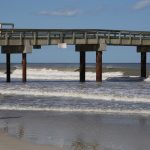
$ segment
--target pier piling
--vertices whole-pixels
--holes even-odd
[[[102,82],[102,51],[96,51],[96,82]]]
[[[6,53],[6,82],[10,82],[11,81],[10,76],[11,73],[10,68],[11,68],[10,65],[10,53]]]
[[[146,78],[147,75],[146,74],[147,70],[146,72],[146,52],[141,52],[141,77]]]
[[[80,51],[80,82],[85,82],[85,65],[86,61],[85,58],[86,60],[85,52],[86,51]]]
[[[22,56],[22,81],[25,82],[26,82],[27,78],[26,77],[26,65],[27,67],[26,63],[27,65],[26,58],[26,53],[23,53]]]

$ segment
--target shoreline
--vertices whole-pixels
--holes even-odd
[[[23,115],[13,116],[13,114],[30,114],[28,115],[33,114],[33,115],[36,114],[40,114],[45,115],[49,114],[64,115],[75,115],[79,116],[77,115],[84,116],[97,116],[108,117],[106,116],[111,117],[139,117],[150,118],[150,111],[148,112],[149,111],[144,111],[140,112],[139,110],[135,111],[129,111],[131,110],[121,112],[121,111],[116,110],[112,111],[114,110],[104,110],[106,111],[102,110],[89,111],[87,110],[83,111],[85,110],[80,111],[79,109],[79,111],[75,110],[70,111],[66,110],[67,111],[61,110],[30,110],[9,110],[3,109],[5,110],[0,110],[1,115],[2,114],[6,114],[3,116],[0,116],[0,120],[7,119],[15,119],[23,117],[21,116]],[[5,115],[7,115],[8,114],[12,114],[10,115],[5,117]]]
[[[144,141],[149,138],[149,127],[146,131],[145,138],[141,139],[140,134],[141,136],[143,130],[138,130],[144,128],[149,125],[150,118],[138,116],[124,115],[125,116],[110,114],[86,114],[76,113],[48,112],[18,111],[0,111],[1,116],[0,123],[0,149],[3,150],[70,150],[72,146],[83,146],[90,147],[98,146],[97,150],[101,148],[105,149],[109,147],[112,148],[112,145],[108,142],[111,141],[116,145],[116,150],[122,142],[124,147],[129,143],[130,147],[134,146],[134,139],[137,140],[139,136],[140,140]],[[135,134],[133,133],[138,133],[138,135],[129,137],[130,133]],[[122,133],[124,135],[122,138]],[[129,142],[132,141],[132,143]]]
[[[0,131],[0,149],[3,150],[62,150],[64,149],[54,147],[49,145],[33,144],[30,143],[26,141],[17,139],[18,138],[14,138],[5,133],[1,133]]]

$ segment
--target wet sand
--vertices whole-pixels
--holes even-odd
[[[0,131],[0,150],[62,150],[64,149],[53,147],[48,145],[32,144],[26,141],[21,140],[11,137],[8,135],[4,133],[1,133]]]
[[[97,114],[70,113],[48,112],[40,112],[32,111],[34,112],[22,111],[0,111],[0,150],[85,150],[125,150],[149,150],[150,145],[149,141],[150,137],[150,117],[146,116],[126,115],[121,115],[117,114],[113,115]]]

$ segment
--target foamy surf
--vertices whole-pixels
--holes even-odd
[[[124,94],[118,91],[119,94],[117,95],[115,92],[113,95],[113,91],[114,90],[105,92],[97,91],[93,91],[95,93],[92,93],[92,91],[87,92],[85,91],[81,91],[81,94],[79,91],[69,90],[61,91],[61,88],[60,91],[52,91],[47,88],[48,89],[41,90],[40,88],[36,89],[25,88],[19,89],[15,89],[11,88],[6,90],[0,89],[0,94],[3,95],[7,95],[26,96],[43,97],[52,97],[69,98],[78,98],[80,101],[80,99],[89,100],[90,98],[91,102],[93,100],[102,100],[111,101],[132,102],[150,102],[150,96],[145,97],[145,98],[141,96],[134,95],[134,93],[128,93]]]
[[[50,102],[54,98],[64,101],[65,100],[66,105],[68,105],[67,101],[74,100],[79,101],[84,100],[85,102],[90,100],[113,102],[128,102],[137,103],[135,102],[142,103],[150,103],[150,93],[149,95],[150,88],[149,83],[150,79],[148,78],[143,83],[141,79],[134,76],[124,76],[124,73],[119,71],[115,72],[107,72],[103,73],[103,83],[96,83],[95,80],[96,74],[93,72],[86,72],[86,80],[91,82],[87,82],[83,84],[79,83],[79,72],[69,71],[61,71],[56,69],[44,68],[29,68],[27,71],[27,77],[29,81],[25,84],[21,83],[22,74],[22,70],[18,67],[11,75],[13,82],[8,84],[3,82],[0,87],[0,96],[4,96],[3,104],[0,107],[0,109],[29,110],[35,109],[40,110],[57,110],[58,108],[47,108],[46,105],[42,108],[30,107],[30,103],[27,107],[20,106],[16,104],[10,101],[12,106],[6,107],[5,102],[5,96],[8,96],[14,97],[18,100],[18,97],[22,97],[22,101],[18,101],[21,103],[27,101],[23,97],[29,97],[31,100],[31,106],[32,104],[32,100],[38,99],[42,100],[43,99],[48,99]],[[1,72],[0,75],[0,81],[5,80],[5,74]],[[97,108],[89,109],[84,108],[83,112],[84,111],[89,111],[93,112]],[[71,108],[67,107],[68,111],[71,111]],[[60,108],[62,111],[66,111],[62,108]],[[79,111],[78,108],[73,111]],[[65,82],[59,82],[63,80]],[[139,80],[141,82],[135,82]],[[99,112],[104,111],[103,109]],[[8,98],[6,97],[6,102]]]
[[[79,72],[67,71],[60,71],[53,69],[48,69],[44,68],[42,69],[28,69],[27,72],[27,76],[29,80],[69,80],[67,81],[71,80],[75,80],[79,81]],[[107,73],[103,73],[103,80],[106,80],[107,78],[114,77],[122,77],[123,75],[123,73],[121,72],[105,72]],[[12,79],[21,79],[22,77],[22,70],[18,68],[17,69],[13,71],[11,75]],[[96,73],[90,72],[86,72],[86,80],[90,81],[94,81],[96,77]],[[0,78],[5,78],[6,75],[4,73],[0,73]]]
[[[133,115],[144,116],[148,116],[150,115],[150,111],[148,110],[121,110],[117,109],[119,110],[105,109],[86,109],[70,108],[69,107],[63,108],[45,108],[31,107],[9,106],[0,106],[0,110],[4,110],[17,111],[48,111],[61,112],[66,113],[64,112],[78,113],[99,114],[109,114],[113,115],[111,114],[126,115]]]
[[[146,82],[150,82],[150,76],[149,76],[145,79],[143,80]]]

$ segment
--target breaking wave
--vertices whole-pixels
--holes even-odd
[[[15,81],[8,84],[2,81],[0,88],[0,100],[5,99],[0,107],[0,109],[23,110],[44,110],[75,111],[82,111],[79,107],[73,110],[69,106],[65,108],[47,108],[45,103],[45,107],[39,107],[23,106],[17,105],[18,102],[13,104],[13,101],[9,101],[11,105],[9,107],[9,103],[5,103],[4,101],[9,98],[6,96],[18,97],[16,96],[28,96],[32,103],[32,99],[41,99],[46,98],[50,101],[51,99],[56,97],[63,101],[70,101],[70,99],[74,99],[79,101],[84,100],[86,105],[86,100],[106,101],[115,102],[137,102],[142,103],[140,102],[150,103],[150,93],[149,95],[150,87],[149,78],[144,81],[137,77],[124,76],[123,72],[107,72],[103,73],[103,83],[95,83],[96,74],[93,72],[86,72],[86,81],[91,81],[83,84],[79,82],[79,72],[69,71],[62,71],[54,69],[40,68],[29,68],[27,71],[27,77],[29,81],[27,84],[24,84],[20,81],[22,77],[22,69],[18,68],[11,73],[12,81]],[[94,108],[89,108],[91,109],[85,107],[83,111],[87,111],[92,112],[105,111]],[[5,80],[5,73],[0,72],[0,81]],[[65,82],[59,82],[63,80]],[[25,101],[23,97],[21,98]],[[109,112],[109,109],[106,110]]]
[[[79,78],[79,72],[67,71],[61,71],[50,69],[42,68],[44,69],[29,69],[27,70],[28,78],[28,79],[37,80],[37,79],[42,80],[77,80],[78,82]],[[111,72],[107,73],[103,73],[103,80],[104,80],[110,77],[120,77],[124,74],[121,72]],[[21,69],[17,69],[13,72],[12,77],[12,78],[16,78],[17,79],[22,77],[22,71]],[[91,81],[95,80],[96,76],[96,74],[92,72],[86,72],[86,80],[90,81],[91,79]],[[2,77],[4,77],[3,74]]]

